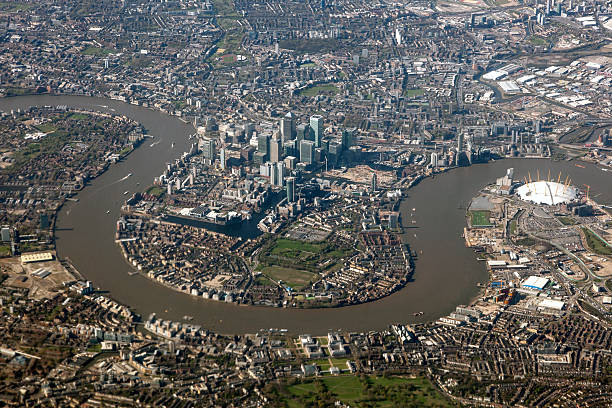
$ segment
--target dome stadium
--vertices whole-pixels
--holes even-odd
[[[538,204],[554,205],[568,203],[578,198],[578,190],[576,187],[569,185],[565,185],[561,183],[552,181],[535,181],[524,184],[517,189],[517,193],[522,200],[529,201]]]

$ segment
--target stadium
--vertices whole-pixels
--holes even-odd
[[[577,199],[579,191],[576,187],[572,186],[567,183],[565,184],[553,181],[532,181],[534,182],[529,182],[519,187],[516,192],[522,200],[529,201],[538,204],[545,204],[550,205],[565,204]]]

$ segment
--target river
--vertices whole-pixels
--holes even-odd
[[[195,130],[177,118],[152,110],[115,101],[89,97],[44,95],[0,99],[0,110],[5,111],[37,105],[62,105],[125,115],[141,123],[155,139],[144,143],[124,161],[112,166],[106,173],[94,180],[77,195],[79,202],[66,202],[57,219],[57,250],[60,257],[69,257],[82,274],[103,291],[108,291],[113,298],[131,307],[145,318],[152,312],[163,318],[181,320],[184,315],[192,315],[194,323],[221,333],[252,333],[261,328],[284,328],[294,333],[323,334],[333,328],[353,331],[380,330],[396,322],[409,323],[431,321],[452,311],[456,305],[469,303],[478,293],[476,283],[487,281],[487,274],[483,263],[477,261],[473,251],[465,247],[461,234],[465,225],[465,207],[481,187],[502,176],[508,167],[514,167],[516,176],[523,177],[530,170],[532,178],[539,168],[542,175],[561,171],[574,179],[574,185],[591,184],[591,197],[602,203],[612,203],[612,172],[604,172],[591,164],[579,169],[573,162],[555,162],[537,159],[512,159],[457,169],[422,182],[411,190],[400,209],[406,230],[405,239],[418,254],[413,280],[403,289],[390,296],[371,303],[341,308],[307,310],[244,306],[197,298],[171,290],[139,275],[128,276],[130,269],[114,240],[115,223],[126,191],[132,192],[151,184],[154,177],[161,174],[166,163],[180,156],[190,143],[186,136]],[[423,316],[413,317],[414,312],[423,312]],[[123,181],[118,181],[130,173],[134,174]]]

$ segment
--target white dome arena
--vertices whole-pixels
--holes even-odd
[[[522,185],[517,189],[517,193],[522,200],[533,202],[539,204],[545,204],[552,205],[568,203],[574,200],[578,197],[578,189],[573,186],[565,186],[564,184],[552,181],[535,181]]]

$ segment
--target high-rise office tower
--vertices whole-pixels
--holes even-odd
[[[220,166],[222,170],[224,170],[226,169],[227,157],[227,152],[225,148],[222,148],[220,151]]]
[[[288,177],[286,183],[287,202],[294,202],[296,201],[295,192],[295,178],[293,177]]]
[[[204,158],[213,161],[215,160],[215,144],[214,140],[210,139],[204,139],[200,142],[202,154]]]
[[[315,147],[321,147],[321,140],[323,136],[323,117],[320,115],[314,115],[310,117],[310,126],[313,132],[314,140]]]
[[[356,133],[356,128],[349,128],[342,131],[342,145],[343,149],[347,149],[351,147],[354,139],[355,131]]]
[[[280,139],[274,138],[270,140],[270,147],[269,158],[271,162],[279,162],[282,158],[283,151],[282,150],[282,144]]]
[[[302,140],[306,140],[310,138],[309,137],[310,128],[308,124],[303,123],[299,125],[298,125],[296,130],[296,134],[298,143]]]
[[[280,126],[281,140],[284,142],[295,138],[296,129],[295,124],[295,120],[292,113],[288,112],[280,121]]]
[[[277,185],[282,187],[284,184],[284,174],[285,166],[284,162],[280,162],[276,163]]]
[[[315,142],[307,140],[302,140],[300,143],[300,162],[308,164],[312,164],[314,161],[314,154]]]
[[[257,152],[262,154],[267,158],[269,154],[269,141],[270,139],[268,135],[259,135],[257,138]]]

